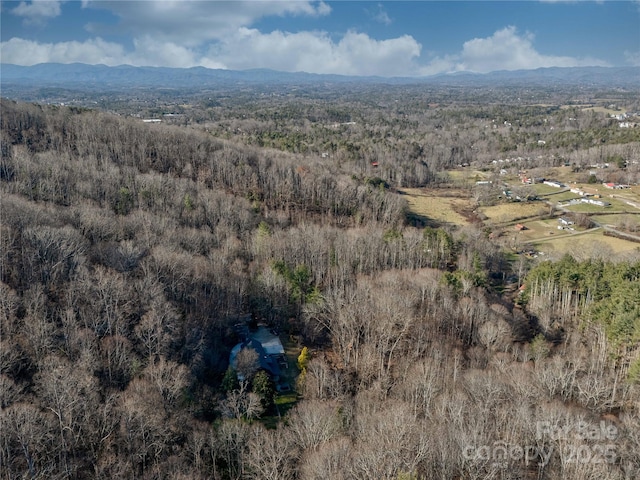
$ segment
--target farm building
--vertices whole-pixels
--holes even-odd
[[[595,205],[603,207],[610,207],[612,204],[608,202],[600,199],[592,198],[582,198],[581,201],[582,203],[586,203]]]
[[[622,189],[629,188],[629,186],[628,185],[624,185],[611,182],[606,182],[608,183],[603,183],[603,186],[610,189]]]

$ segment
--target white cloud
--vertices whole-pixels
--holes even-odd
[[[628,64],[632,66],[640,66],[640,50],[638,51],[624,51],[624,56],[627,63]]]
[[[420,45],[410,35],[386,40],[376,40],[363,33],[347,32],[338,42],[334,41],[324,32],[306,32],[292,33],[277,31],[264,34],[255,29],[241,28],[223,42],[215,42],[203,55],[197,49],[171,42],[157,40],[149,36],[134,39],[134,51],[127,52],[122,45],[105,41],[99,38],[80,42],[42,43],[16,38],[0,43],[0,53],[4,62],[25,65],[50,62],[63,63],[81,62],[90,64],[185,67],[197,66],[234,69],[267,68],[283,71],[303,71],[311,73],[330,73],[350,75],[369,75],[392,76],[417,74],[418,68],[416,60],[420,55]]]
[[[392,21],[382,4],[379,3],[377,6],[377,10],[371,11],[365,10],[370,17],[377,22],[386,25],[391,25]]]
[[[389,76],[413,74],[418,70],[414,60],[419,57],[421,47],[412,37],[406,36],[385,40],[376,40],[363,33],[349,31],[336,43],[325,32],[309,32],[291,33],[276,31],[264,35],[259,30],[242,28],[237,34],[222,45],[218,45],[209,52],[209,58],[215,58],[232,69],[267,68],[285,71],[303,71],[313,73],[331,73],[351,75],[376,75]]]
[[[134,65],[155,66],[165,66],[179,68],[187,68],[198,64],[199,62],[194,52],[186,47],[178,45],[172,42],[159,42],[147,36],[134,39],[134,51],[128,56],[130,60],[127,63]]]
[[[107,1],[85,0],[82,6],[109,10],[121,19],[117,27],[111,27],[99,24],[90,24],[90,30],[99,34],[108,34],[114,28],[119,32],[123,31],[136,37],[148,36],[162,42],[169,42],[190,46],[196,46],[208,41],[224,39],[233,34],[240,28],[250,26],[261,18],[269,16],[322,16],[330,14],[331,8],[322,1],[318,2],[295,0],[284,1],[280,0],[192,1],[175,1],[161,0],[139,1]]]
[[[0,55],[3,63],[11,63],[21,65],[34,65],[40,63],[78,63],[116,65],[127,63],[124,49],[121,45],[104,41],[98,38],[82,42],[73,41],[56,43],[41,43],[17,38],[13,38],[8,41],[0,43]]]
[[[195,66],[204,66],[208,68],[226,68],[226,66],[214,60],[203,58],[194,51],[186,47],[169,42],[158,42],[148,37],[134,39],[134,50],[128,53],[121,44],[105,41],[100,38],[92,39],[82,42],[75,41],[54,43],[40,43],[18,38],[13,38],[8,41],[0,43],[0,55],[2,62],[20,65],[33,65],[41,63],[72,63],[101,64],[112,66],[127,64],[137,66],[162,66],[178,68],[185,68]]]
[[[456,71],[456,57],[448,56],[442,57],[436,56],[427,64],[421,67],[419,71],[420,75],[425,76],[434,75],[444,73],[448,73]]]
[[[519,36],[515,27],[510,26],[495,32],[492,36],[485,38],[475,38],[464,43],[462,50],[459,54],[441,58],[437,57],[421,71],[426,74],[453,71],[469,71],[483,73],[500,70],[509,70],[532,69],[547,67],[605,66],[608,64],[602,60],[591,58],[578,58],[563,56],[544,55],[538,52],[533,45],[534,35],[527,33]]]
[[[315,15],[318,16],[325,16],[330,14],[332,10],[330,6],[323,1],[320,1],[317,7],[316,6]]]
[[[458,71],[471,71],[483,73],[498,70],[532,69],[553,66],[566,67],[571,66],[608,65],[602,60],[540,54],[534,47],[532,34],[519,35],[514,27],[506,27],[485,38],[475,38],[464,43],[459,53],[420,62],[422,46],[412,37],[407,35],[384,40],[376,40],[364,33],[349,31],[339,38],[332,38],[327,32],[317,31],[290,32],[276,31],[265,33],[253,28],[239,27],[221,39],[194,44],[152,35],[148,33],[136,36],[133,40],[133,49],[128,50],[121,44],[105,41],[98,37],[82,42],[42,43],[16,38],[0,43],[0,53],[3,62],[27,65],[49,62],[67,63],[79,62],[92,64],[185,67],[199,66],[233,69],[267,68],[291,72],[297,71],[351,75],[406,76],[433,74]],[[640,54],[628,52],[627,57],[630,64],[639,64]]]
[[[30,2],[22,1],[14,8],[10,12],[14,15],[24,17],[24,22],[27,24],[38,24],[42,23],[47,19],[59,16],[61,12],[61,1],[45,0],[34,0]]]

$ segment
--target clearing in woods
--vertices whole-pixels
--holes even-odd
[[[470,223],[462,212],[470,211],[471,207],[471,201],[467,193],[460,190],[450,189],[435,190],[420,188],[401,188],[397,190],[404,196],[407,201],[410,214],[420,218],[427,222],[436,225],[455,225],[459,226],[466,225]]]
[[[490,206],[482,207],[478,210],[486,217],[485,223],[490,225],[501,224],[506,224],[546,214],[549,210],[548,206],[542,202],[523,203],[517,202],[511,202]]]

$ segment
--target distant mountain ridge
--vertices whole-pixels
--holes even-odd
[[[640,67],[554,67],[531,70],[499,71],[484,74],[464,72],[421,77],[401,77],[351,76],[328,74],[314,74],[301,72],[291,73],[265,69],[237,70],[208,69],[203,67],[181,68],[155,67],[137,67],[125,65],[111,67],[103,65],[45,63],[32,66],[21,66],[10,64],[0,64],[0,84],[7,85],[65,87],[70,88],[107,86],[112,88],[133,87],[185,88],[209,87],[218,85],[295,84],[306,85],[322,83],[405,84],[422,84],[472,86],[503,85],[581,85],[619,87],[640,86]]]

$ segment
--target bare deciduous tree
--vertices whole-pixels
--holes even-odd
[[[282,428],[274,430],[267,430],[260,425],[257,425],[251,430],[247,446],[246,463],[248,470],[253,477],[269,480],[285,480],[294,478],[294,466],[296,457],[296,453],[290,435]]]

